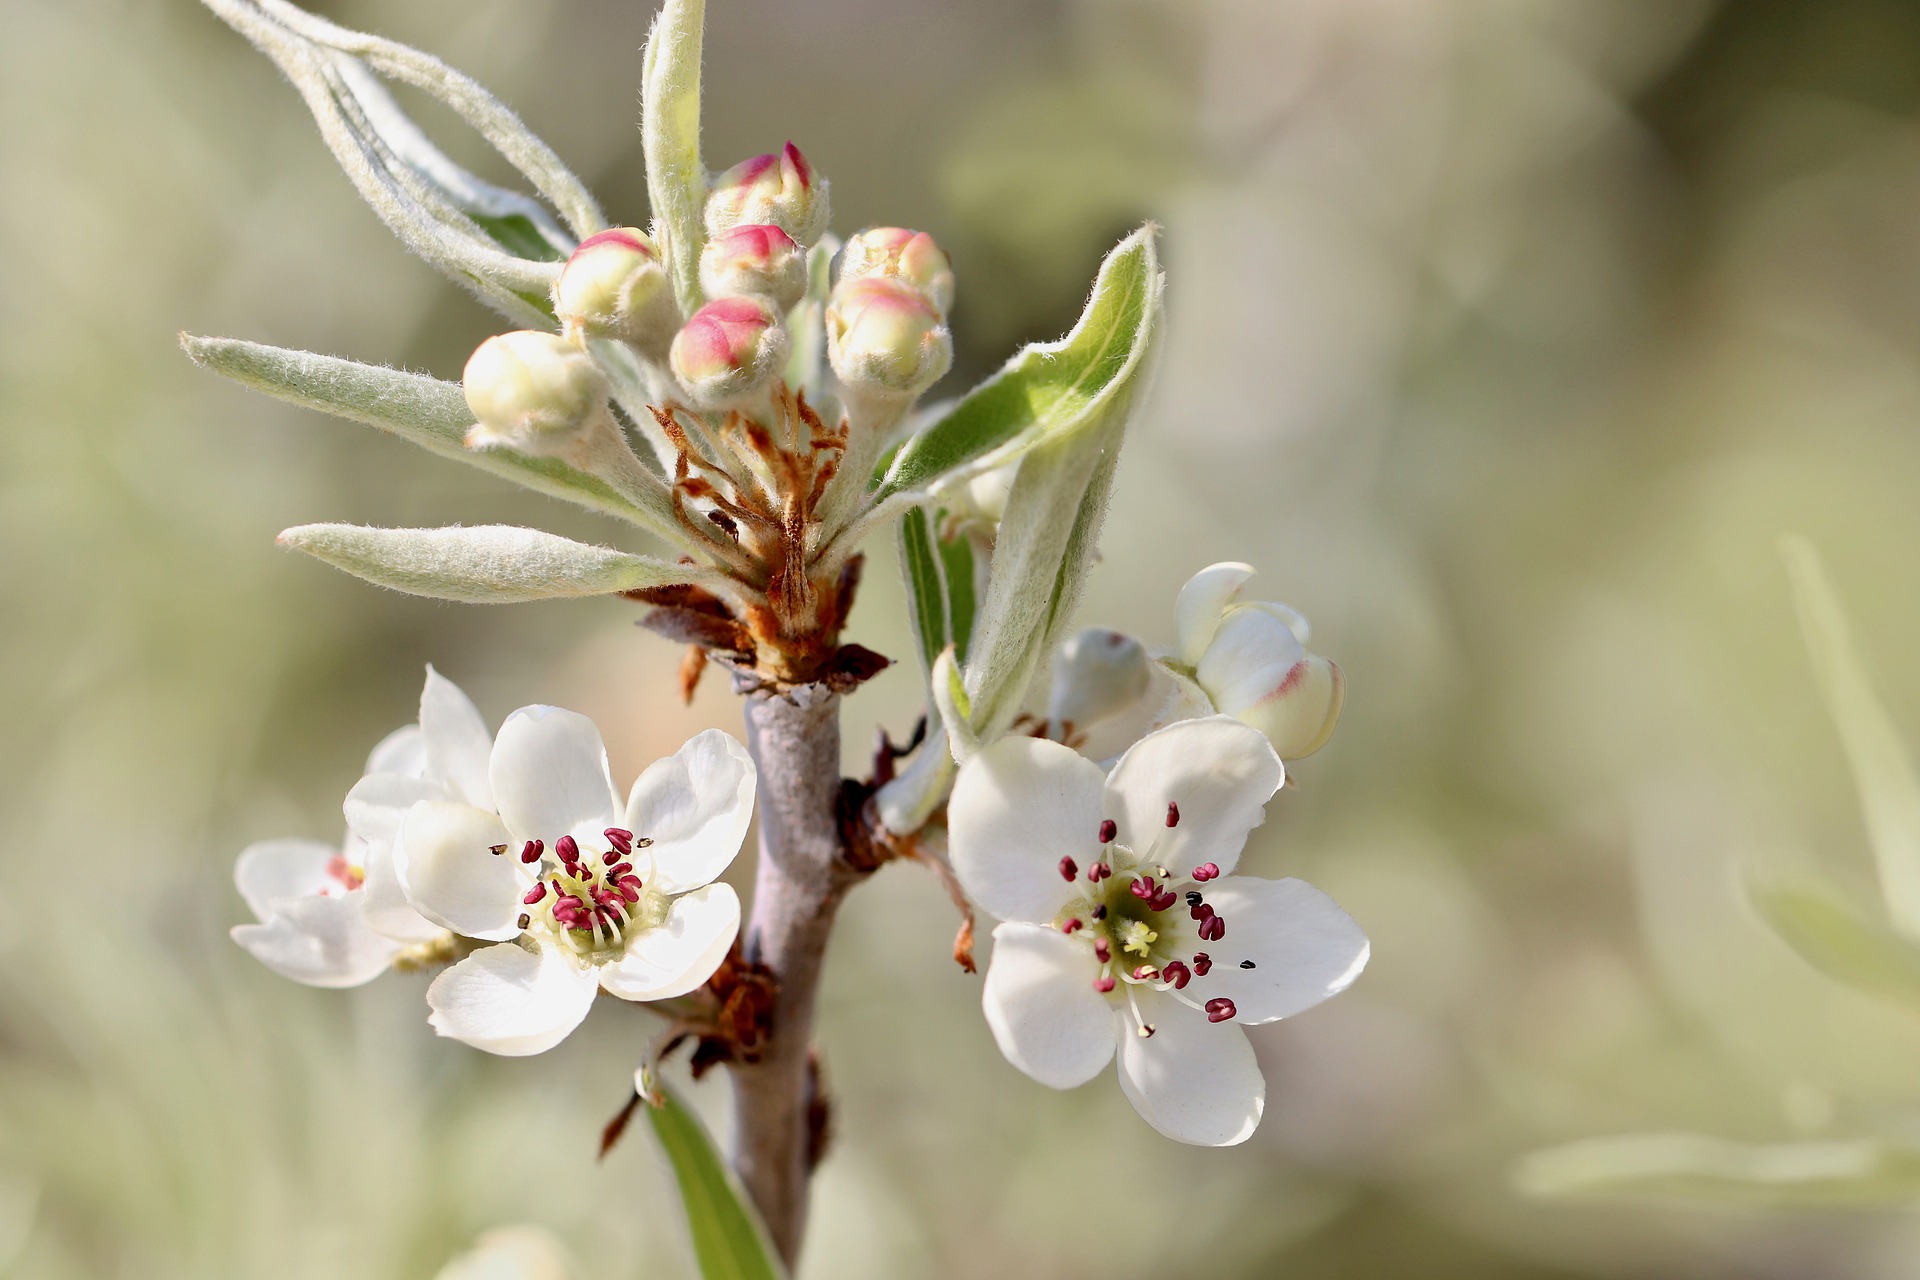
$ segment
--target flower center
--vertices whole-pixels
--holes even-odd
[[[576,957],[597,964],[623,955],[628,933],[658,925],[666,919],[669,903],[664,896],[648,889],[631,859],[636,849],[645,851],[653,842],[616,827],[605,830],[606,849],[582,848],[573,835],[560,836],[549,855],[544,839],[528,840],[518,856],[534,877],[521,902],[527,909],[517,919],[520,929],[543,932]],[[493,852],[504,855],[507,846],[498,846]]]
[[[1226,937],[1226,920],[1206,898],[1206,886],[1222,874],[1211,861],[1182,873],[1153,860],[1153,845],[1141,852],[1117,842],[1117,823],[1105,819],[1096,831],[1097,842],[1084,873],[1071,855],[1060,860],[1059,874],[1081,891],[1062,908],[1053,925],[1088,946],[1099,969],[1092,986],[1116,1005],[1124,1001],[1140,1036],[1152,1036],[1156,1028],[1142,1016],[1134,989],[1149,985],[1206,1014],[1210,1023],[1231,1020],[1237,1013],[1231,998],[1205,996],[1206,977],[1221,960],[1216,946]],[[1181,817],[1177,805],[1168,805],[1167,827],[1176,827]],[[1253,960],[1238,960],[1240,967],[1253,968]]]

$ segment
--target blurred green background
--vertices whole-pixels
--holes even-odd
[[[1178,584],[1213,559],[1253,561],[1256,594],[1300,606],[1350,681],[1343,728],[1274,806],[1246,865],[1322,884],[1369,929],[1376,958],[1350,995],[1255,1036],[1271,1081],[1266,1123],[1243,1148],[1195,1152],[1157,1139],[1107,1079],[1065,1095],[1035,1086],[1002,1061],[948,952],[953,913],[930,876],[892,866],[852,900],[830,961],[823,1032],[839,1138],[820,1180],[807,1277],[1779,1277],[1920,1278],[1920,1221],[1901,1211],[1548,1202],[1514,1190],[1515,1157],[1584,1134],[1684,1128],[1757,1141],[1920,1128],[1920,1024],[1820,978],[1756,924],[1739,890],[1747,868],[1809,863],[1864,886],[1870,873],[1852,789],[1801,651],[1774,539],[1796,529],[1823,548],[1896,719],[1920,737],[1920,437],[1920,5],[1876,0],[711,0],[706,145],[715,167],[794,138],[833,183],[837,227],[913,224],[949,247],[959,276],[957,392],[1020,343],[1064,330],[1105,247],[1142,218],[1164,224],[1171,335],[1156,391],[1133,434],[1083,617],[1167,643]],[[386,594],[273,548],[275,532],[300,521],[527,523],[603,541],[617,530],[355,427],[284,408],[191,368],[175,331],[234,335],[455,375],[496,320],[403,251],[356,199],[270,64],[189,0],[5,0],[0,66],[0,886],[0,1273],[32,1277],[425,1277],[490,1226],[544,1224],[593,1276],[691,1276],[676,1205],[641,1134],[596,1166],[593,1144],[654,1024],[617,1006],[544,1058],[499,1061],[430,1034],[417,975],[337,994],[286,984],[230,944],[232,856],[256,837],[339,835],[339,800],[375,740],[410,717],[426,661],[464,685],[493,721],[525,702],[561,702],[600,720],[622,776],[738,709],[716,678],[684,709],[672,694],[677,653],[614,602],[475,609]],[[644,221],[637,70],[650,4],[586,0],[354,0],[316,9],[437,52],[497,90],[591,182],[616,220]],[[850,763],[876,721],[904,732],[919,698],[909,660],[849,703]],[[879,547],[854,638],[907,659],[899,587]],[[439,113],[420,110],[454,155],[500,175]],[[695,1095],[724,1128],[724,1088]]]

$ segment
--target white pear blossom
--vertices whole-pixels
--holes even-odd
[[[1065,1089],[1091,1080],[1116,1054],[1122,1089],[1141,1115],[1166,1137],[1198,1145],[1232,1145],[1249,1137],[1261,1117],[1266,1086],[1240,1024],[1267,1023],[1309,1009],[1350,985],[1366,964],[1370,945],[1358,925],[1327,896],[1298,879],[1269,880],[1233,875],[1242,847],[1284,777],[1281,760],[1261,733],[1233,718],[1215,716],[1172,724],[1142,737],[1107,773],[1083,755],[1049,740],[1009,736],[980,751],[960,771],[949,805],[950,854],[961,882],[981,909],[1001,919],[982,998],[988,1024],[1008,1061],[1042,1084]]]
[[[1237,600],[1240,589],[1255,571],[1245,563],[1221,562],[1201,570],[1183,586],[1176,603],[1177,651],[1161,658],[1161,664],[1179,688],[1174,710],[1163,718],[1175,720],[1215,713],[1231,716],[1263,732],[1283,759],[1296,761],[1317,751],[1331,736],[1342,706],[1344,682],[1338,665],[1305,649],[1310,634],[1306,618],[1285,604]]]
[[[479,762],[478,782],[483,787],[490,737],[475,707],[461,690],[429,667],[418,722],[390,733],[370,754],[364,775],[345,801],[349,834],[340,848],[297,838],[257,842],[242,852],[235,866],[236,886],[260,922],[233,928],[233,939],[279,974],[309,985],[340,988],[361,985],[378,976],[410,950],[427,947],[447,937],[444,931],[412,910],[401,896],[392,873],[391,844],[401,815],[416,799],[463,794],[461,787],[474,782],[473,761]]]
[[[599,989],[633,1002],[671,998],[699,988],[722,962],[737,933],[741,906],[731,886],[713,882],[737,854],[752,815],[756,771],[744,747],[719,730],[703,732],[641,774],[623,806],[614,792],[601,735],[588,718],[557,708],[534,705],[511,714],[493,744],[486,770],[492,808],[466,800],[424,799],[406,810],[395,846],[394,868],[407,901],[428,919],[466,937],[500,943],[474,952],[436,979],[427,993],[436,1031],[488,1051],[513,1057],[543,1052],[565,1038],[585,1017]]]

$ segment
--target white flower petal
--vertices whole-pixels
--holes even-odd
[[[374,932],[366,925],[354,896],[325,897],[315,896],[279,899],[275,914],[267,923],[237,926],[230,931],[233,940],[282,976],[307,985],[332,989],[362,985],[387,970],[400,945]]]
[[[1020,736],[1004,738],[979,752],[961,768],[948,804],[949,850],[955,872],[971,897],[988,913],[1000,919],[1042,923],[1050,922],[1073,894],[1073,885],[1060,874],[1061,858],[1070,856],[1082,871],[1097,856],[1104,776],[1099,767],[1064,745],[1046,740]]]
[[[364,856],[365,882],[356,896],[368,925],[378,933],[405,944],[419,944],[432,941],[444,932],[440,926],[424,918],[407,900],[394,866],[392,844],[366,846]]]
[[[348,793],[342,807],[350,833],[372,846],[390,846],[398,834],[401,821],[414,804],[423,801],[460,801],[461,797],[440,780],[396,772],[381,772],[364,775]]]
[[[1277,1020],[1307,1010],[1346,989],[1364,968],[1369,957],[1369,942],[1359,925],[1327,895],[1298,878],[1274,880],[1232,876],[1207,889],[1207,900],[1227,923],[1227,933],[1220,942],[1200,944],[1214,960],[1209,975],[1194,980],[1186,994],[1201,1001],[1222,996],[1234,1000],[1239,1022],[1251,1025]],[[1240,966],[1246,959],[1255,962],[1251,971]]]
[[[500,941],[516,936],[521,896],[531,883],[520,868],[516,849],[496,856],[490,847],[510,842],[508,832],[495,815],[468,805],[445,802],[422,802],[409,811],[393,850],[394,871],[408,902],[427,919],[468,937]]]
[[[578,966],[556,949],[527,950],[517,945],[503,944],[478,950],[440,975],[429,987],[430,1024],[440,1034],[499,1055],[522,1056],[541,1053],[559,1043],[586,1018],[599,988],[591,970]]]
[[[428,774],[450,784],[467,803],[485,809],[493,808],[489,775],[489,759],[493,743],[483,718],[466,694],[429,665],[420,705],[419,720]]]
[[[1205,862],[1214,862],[1224,874],[1234,869],[1249,832],[1264,820],[1264,804],[1278,789],[1284,776],[1282,763],[1263,734],[1229,717],[1217,716],[1175,723],[1144,737],[1126,752],[1107,777],[1105,808],[1118,824],[1120,842],[1181,874]],[[1168,827],[1169,805],[1178,805],[1178,824]]]
[[[1182,663],[1190,667],[1197,665],[1219,624],[1228,604],[1254,572],[1251,566],[1240,562],[1220,562],[1199,571],[1182,587],[1175,605],[1177,645]]]
[[[599,985],[622,999],[639,1001],[663,999],[688,993],[702,986],[722,962],[737,935],[740,919],[740,904],[736,892],[725,883],[717,883],[673,899],[667,919],[659,926],[630,934],[622,958],[599,969]]]
[[[688,741],[672,756],[654,762],[636,779],[626,808],[624,825],[635,834],[654,841],[644,856],[652,861],[654,873],[647,887],[669,894],[681,893],[711,883],[735,858],[753,815],[756,770],[747,749],[723,731],[707,730]]]
[[[1307,655],[1294,633],[1282,619],[1260,609],[1236,608],[1225,616],[1196,668],[1196,678],[1222,713],[1236,715],[1247,707],[1273,694]]]
[[[521,839],[540,838],[551,848],[562,835],[574,834],[577,839],[614,825],[617,811],[604,746],[598,729],[586,716],[550,706],[528,706],[513,713],[502,727],[490,755],[490,781],[497,810],[511,831]]]
[[[363,772],[367,774],[382,773],[397,773],[404,776],[419,777],[425,773],[426,757],[424,741],[418,724],[409,724],[395,730],[377,743],[369,756]]]
[[[1097,1075],[1113,1056],[1116,1014],[1106,997],[1092,989],[1098,970],[1087,947],[1046,926],[1005,922],[994,929],[994,949],[983,986],[983,1012],[996,1041],[1008,1061],[1037,1082],[1058,1089],[1074,1088]]]
[[[260,921],[270,919],[279,900],[320,896],[329,893],[338,894],[346,888],[328,870],[341,853],[340,849],[312,840],[286,838],[260,841],[247,846],[236,860],[234,875],[236,888]]]
[[[1141,1013],[1155,1028],[1154,1036],[1141,1037],[1130,1022],[1122,1021],[1118,1035],[1119,1075],[1123,1091],[1142,1117],[1163,1135],[1186,1144],[1227,1147],[1245,1141],[1258,1125],[1264,1108],[1265,1082],[1244,1031],[1232,1022],[1210,1023],[1202,1013],[1153,990],[1140,992]]]
[[[1301,645],[1306,646],[1311,640],[1311,625],[1305,615],[1287,604],[1271,601],[1247,601],[1236,604],[1234,608],[1259,610],[1270,614],[1284,621]]]

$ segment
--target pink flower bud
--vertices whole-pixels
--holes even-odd
[[[478,424],[466,436],[469,447],[505,445],[536,454],[556,454],[577,439],[596,415],[603,411],[610,390],[605,377],[585,352],[554,333],[518,330],[487,339],[472,354],[463,373],[463,390]]]
[[[578,331],[645,344],[663,340],[677,322],[670,282],[652,241],[636,228],[615,228],[587,238],[573,252],[552,290],[556,315],[569,332]]]
[[[810,245],[824,233],[829,220],[828,183],[814,173],[798,149],[789,141],[780,153],[754,157],[732,167],[713,181],[705,210],[706,229],[710,238],[717,238],[738,225],[769,224],[779,227],[802,245]]]
[[[944,317],[953,301],[954,278],[947,255],[929,235],[902,228],[880,227],[863,230],[851,238],[842,250],[839,272],[840,280],[871,276],[894,279],[913,286],[927,296]]]
[[[706,242],[699,262],[702,288],[711,296],[756,295],[767,297],[782,313],[794,306],[805,292],[808,272],[805,251],[780,227],[769,224],[740,224]]]
[[[1273,602],[1241,602],[1235,597],[1252,573],[1251,567],[1230,561],[1201,570],[1182,590],[1179,605],[1182,662],[1189,663],[1190,677],[1213,711],[1232,716],[1264,732],[1283,761],[1294,761],[1318,751],[1334,732],[1343,701],[1344,681],[1338,665],[1306,649],[1307,621],[1292,608]]]
[[[779,314],[766,299],[749,295],[715,299],[698,310],[673,339],[669,360],[676,376],[692,398],[703,407],[720,407],[748,396],[765,385],[784,366],[789,342]]]
[[[841,280],[836,286],[826,313],[829,359],[836,374],[849,389],[912,396],[926,389],[949,369],[952,355],[951,335],[934,303],[918,289],[891,279],[870,276]]]

